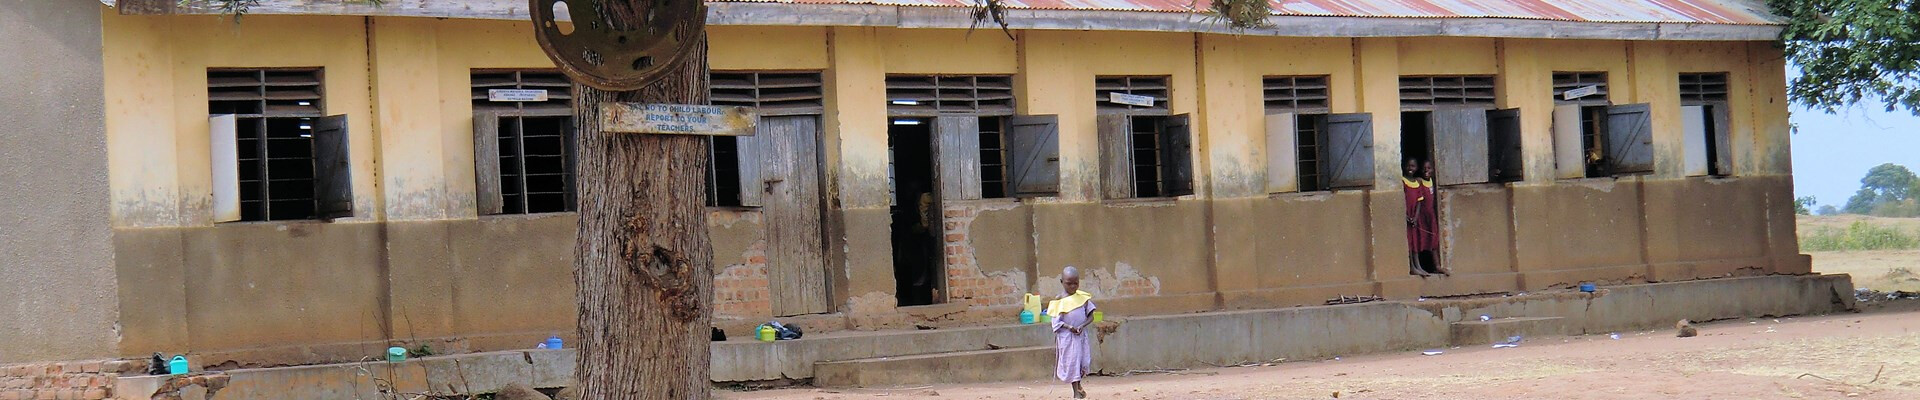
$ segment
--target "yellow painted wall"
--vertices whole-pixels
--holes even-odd
[[[1021,56],[1022,74],[1015,79],[1020,88],[1015,93],[1021,114],[1060,114],[1061,187],[1060,200],[1078,202],[1099,200],[1099,155],[1097,142],[1094,77],[1108,75],[1170,75],[1170,111],[1175,114],[1192,113],[1196,121],[1204,121],[1205,115],[1200,115],[1194,35],[1175,33],[1054,31],[1025,31]],[[1196,191],[1205,194],[1208,178],[1203,175],[1196,175]],[[1195,130],[1202,138],[1195,143],[1205,143],[1203,127]],[[1194,162],[1197,169],[1206,170],[1205,162]],[[1196,154],[1204,146],[1196,145]]]
[[[1763,43],[1578,41],[1465,38],[1284,38],[1175,33],[1063,31],[1020,31],[1017,42],[995,32],[854,27],[725,27],[711,29],[713,70],[822,70],[826,79],[824,153],[839,210],[867,212],[887,209],[885,76],[889,74],[1014,74],[1019,113],[1061,115],[1062,189],[1059,197],[1026,200],[1032,204],[1100,203],[1093,81],[1099,75],[1170,75],[1172,111],[1196,118],[1197,198],[1262,198],[1266,162],[1261,77],[1279,75],[1329,75],[1332,112],[1373,112],[1377,183],[1389,198],[1396,189],[1399,134],[1398,76],[1499,74],[1499,105],[1522,108],[1529,186],[1553,187],[1550,124],[1552,72],[1607,71],[1614,103],[1655,102],[1658,180],[1678,178],[1680,159],[1676,73],[1727,71],[1732,79],[1736,168],[1741,174],[1782,174],[1791,169],[1787,162],[1783,70],[1777,50]],[[242,24],[210,17],[125,17],[106,11],[108,129],[116,226],[207,226],[209,201],[204,73],[208,67],[326,67],[328,113],[351,115],[356,206],[362,219],[435,220],[474,218],[469,76],[473,69],[551,68],[524,22],[382,17],[250,17]],[[885,218],[847,218],[847,247],[887,247]],[[1392,237],[1402,230],[1392,208],[1373,207],[1372,234]],[[1367,261],[1370,271],[1399,271],[1405,260],[1375,255]],[[847,266],[848,271],[885,271],[887,260],[868,257]],[[1390,243],[1367,248],[1375,254],[1391,253]],[[1255,260],[1212,261],[1252,267]]]
[[[211,181],[206,74],[208,68],[235,67],[325,67],[325,111],[329,114],[349,114],[350,147],[357,218],[378,218],[374,197],[363,194],[375,192],[375,154],[377,138],[370,117],[365,30],[361,17],[306,17],[254,16],[237,25],[230,19],[202,16],[126,17],[103,8],[105,32],[107,126],[115,226],[209,226],[211,219]]]

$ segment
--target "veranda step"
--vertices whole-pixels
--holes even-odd
[[[820,387],[868,387],[987,382],[1045,379],[1051,377],[1054,371],[1055,353],[1051,346],[1028,347],[876,358],[816,363],[813,384]]]
[[[1562,336],[1568,333],[1562,317],[1512,317],[1508,318],[1497,318],[1484,321],[1475,320],[1450,323],[1450,345],[1457,346],[1479,345],[1504,342],[1514,336],[1521,336],[1528,339],[1547,337]]]

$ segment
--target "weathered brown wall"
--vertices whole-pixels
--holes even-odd
[[[1513,188],[1516,257],[1525,290],[1578,284],[1582,281],[1644,281],[1645,275],[1639,178],[1598,178],[1563,182],[1552,186],[1527,186]]]

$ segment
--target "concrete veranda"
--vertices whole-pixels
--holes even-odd
[[[1671,329],[1620,333],[1619,341],[1600,335],[1533,340],[1513,349],[1447,348],[1441,356],[1422,356],[1416,351],[1248,367],[1186,370],[1118,377],[1094,377],[1085,382],[1092,399],[1320,399],[1337,397],[1343,399],[1621,399],[1654,398],[1720,399],[1832,398],[1905,399],[1920,397],[1920,346],[1911,345],[1920,339],[1920,302],[1903,301],[1891,304],[1861,305],[1865,312],[1824,316],[1730,320],[1703,325],[1700,338],[1675,338]],[[814,400],[924,398],[1003,399],[1069,399],[1067,386],[1050,380],[970,385],[863,389],[797,389],[721,392],[719,398]]]

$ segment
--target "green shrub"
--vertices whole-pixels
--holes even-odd
[[[1803,251],[1852,251],[1875,250],[1899,250],[1920,248],[1920,234],[1905,232],[1897,228],[1872,224],[1865,221],[1856,221],[1843,230],[1823,227],[1801,237],[1801,247]]]

